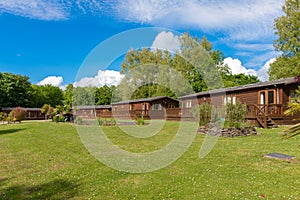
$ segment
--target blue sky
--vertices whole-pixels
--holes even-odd
[[[153,45],[155,41],[167,47],[173,45],[176,38],[183,32],[188,32],[192,35],[200,37],[205,34],[213,44],[214,49],[219,49],[225,53],[227,63],[235,74],[239,72],[258,75],[263,80],[267,79],[266,72],[270,64],[278,54],[274,50],[272,43],[276,37],[273,28],[273,22],[275,18],[282,15],[281,8],[283,1],[273,0],[188,0],[184,1],[176,0],[113,0],[109,1],[83,0],[70,1],[66,0],[0,0],[0,71],[30,76],[31,83],[47,83],[51,82],[55,85],[61,86],[75,82],[77,73],[84,60],[94,48],[102,42],[124,31],[146,27],[162,27],[168,30],[164,32],[151,33],[129,38],[131,42],[143,40],[142,46]],[[113,78],[119,74],[107,71],[108,78],[106,84],[118,80]],[[119,70],[120,59],[113,63],[110,69]],[[169,34],[168,29],[173,30],[173,34]],[[98,66],[101,71],[106,66]]]

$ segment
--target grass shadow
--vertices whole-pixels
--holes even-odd
[[[10,187],[4,189],[0,189],[0,199],[23,199],[27,200],[32,199],[69,199],[74,197],[78,194],[76,189],[78,185],[66,180],[63,180],[59,179],[57,180],[52,181],[42,184],[33,186],[21,185],[10,186]]]
[[[27,129],[25,128],[22,128],[18,129],[14,129],[0,130],[0,135],[9,134],[18,132]]]

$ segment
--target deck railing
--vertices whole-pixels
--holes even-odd
[[[266,115],[270,117],[283,117],[284,113],[283,109],[283,105],[281,104],[271,104],[267,105],[261,104],[251,104],[247,105],[247,112],[246,116],[249,117],[253,117],[258,116],[262,112]]]
[[[268,122],[271,122],[271,124],[274,124],[274,122],[272,118],[282,118],[284,113],[283,112],[283,105],[281,104],[271,104],[267,105],[261,104],[255,105],[257,104],[249,104],[251,105],[247,105],[247,109],[246,118],[251,119],[256,119],[259,124],[265,128],[268,128]]]

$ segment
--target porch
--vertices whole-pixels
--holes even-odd
[[[264,128],[270,128],[276,126],[276,124],[274,120],[281,120],[284,118],[284,114],[285,106],[282,104],[248,104],[247,107],[246,119],[252,121],[253,121],[258,125]]]

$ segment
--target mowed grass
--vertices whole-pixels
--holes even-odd
[[[260,135],[256,136],[229,138],[220,138],[211,152],[203,160],[198,157],[200,147],[204,139],[204,135],[197,135],[189,149],[176,161],[167,167],[150,173],[133,174],[112,169],[101,163],[91,156],[83,145],[76,131],[75,127],[71,124],[44,122],[25,122],[20,124],[0,125],[0,199],[258,199],[262,198],[269,199],[300,199],[300,192],[299,188],[300,182],[300,136],[285,141],[278,135],[282,129],[265,130],[259,129]],[[103,127],[109,139],[118,146],[130,151],[137,152],[153,151],[159,149],[171,141],[178,127],[178,122],[168,122],[160,133],[150,138],[136,139],[122,133],[118,127]],[[278,152],[296,156],[299,162],[289,162],[263,158],[266,153]]]

